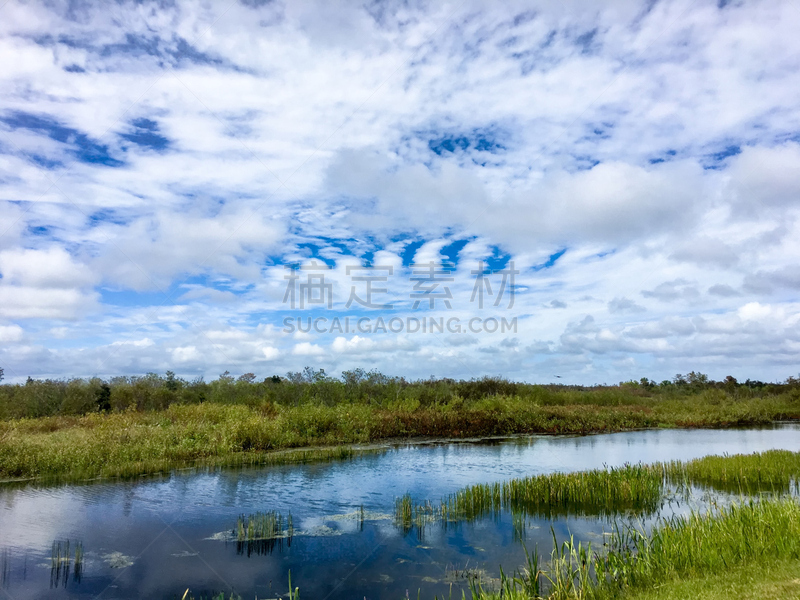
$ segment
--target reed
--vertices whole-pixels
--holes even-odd
[[[406,530],[436,520],[446,522],[471,521],[509,510],[519,520],[526,516],[596,515],[601,516],[617,515],[621,512],[636,514],[651,514],[658,508],[664,494],[664,474],[661,466],[626,465],[618,468],[571,473],[555,473],[522,478],[499,483],[473,485],[445,497],[437,504],[429,503],[415,504],[408,494],[398,499],[395,508],[396,521]]]
[[[71,551],[70,540],[54,540],[51,547],[51,561],[50,588],[56,588],[62,585],[66,587],[70,572],[72,569],[73,580],[79,583],[81,579],[83,571],[83,560],[84,554],[82,542],[78,541],[74,547],[74,556]]]
[[[472,600],[517,599],[521,600],[564,599],[608,600],[632,596],[644,591],[722,572],[744,566],[757,571],[760,566],[779,560],[800,560],[800,506],[796,498],[764,498],[717,508],[705,513],[693,512],[685,518],[677,516],[660,520],[649,533],[642,528],[631,526],[616,527],[603,551],[594,553],[590,545],[584,545],[571,538],[559,545],[554,535],[550,562],[541,570],[537,551],[535,560],[526,552],[527,566],[510,578],[501,572],[501,592],[486,592],[479,583],[472,587]]]
[[[692,484],[728,492],[749,494],[762,491],[781,492],[800,491],[800,453],[782,450],[772,450],[761,453],[718,456],[709,456],[687,462],[675,461],[665,464],[665,472],[672,482],[679,484]]]
[[[208,600],[242,600],[242,596],[233,592],[231,592],[227,598],[224,592],[209,595]],[[289,570],[288,575],[289,587],[288,594],[282,594],[281,596],[287,596],[291,600],[299,600],[299,587],[292,588],[291,579],[291,570]],[[188,587],[183,594],[181,600],[206,600],[205,596],[196,597],[190,593],[190,589]],[[254,600],[258,600],[257,595]]]
[[[276,546],[281,547],[284,539],[290,547],[294,534],[293,518],[290,512],[286,517],[284,522],[284,516],[278,511],[270,511],[266,512],[257,512],[253,514],[240,516],[232,533],[237,539],[237,552],[249,555],[254,553],[259,554],[271,553]]]

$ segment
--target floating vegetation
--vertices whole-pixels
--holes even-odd
[[[133,565],[135,561],[130,557],[125,555],[118,551],[115,551],[102,556],[103,560],[112,568],[126,568]]]
[[[284,518],[282,514],[276,511],[258,512],[247,516],[241,515],[232,534],[236,536],[237,546],[237,552],[241,554],[246,553],[249,557],[252,553],[261,554],[271,554],[277,545],[281,549],[284,538],[288,541],[286,545],[291,546],[291,541],[295,534],[291,512],[285,519],[286,528],[284,530]]]
[[[83,572],[83,562],[84,554],[82,542],[78,541],[74,547],[74,555],[71,553],[69,540],[55,540],[52,545],[51,552],[51,568],[50,587],[55,588],[61,586],[66,587],[70,574],[71,568],[74,582],[80,583]]]

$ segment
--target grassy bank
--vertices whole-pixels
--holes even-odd
[[[666,585],[661,585],[650,590],[632,593],[624,597],[628,600],[684,600],[688,598],[695,600],[800,600],[800,560],[776,559],[774,560],[760,560],[757,565],[751,564],[727,569],[723,572],[679,581],[673,581]]]
[[[695,394],[643,396],[623,388],[589,391],[540,389],[542,397],[493,395],[469,400],[458,397],[448,402],[424,404],[418,400],[400,399],[383,405],[354,401],[329,405],[313,401],[287,405],[274,402],[173,404],[162,410],[139,410],[132,406],[122,411],[111,410],[76,416],[59,416],[0,420],[0,478],[58,477],[65,480],[106,476],[132,476],[196,464],[207,465],[264,464],[334,458],[349,451],[340,449],[271,456],[275,450],[374,442],[393,438],[490,436],[523,433],[584,433],[617,431],[653,427],[722,427],[766,424],[778,419],[800,419],[800,402],[791,391],[775,395],[735,398],[720,390],[705,390]]]
[[[702,515],[695,513],[686,518],[674,518],[660,522],[648,535],[637,529],[618,530],[610,539],[604,552],[595,553],[590,545],[585,546],[569,541],[553,549],[549,564],[542,570],[534,559],[528,559],[528,567],[514,577],[503,577],[503,594],[483,592],[479,587],[473,591],[473,598],[484,600],[503,598],[526,600],[541,598],[563,599],[574,598],[603,600],[617,598],[666,597],[696,597],[696,590],[706,587],[711,579],[731,569],[739,569],[739,578],[747,578],[747,571],[756,572],[771,566],[794,570],[800,558],[800,504],[794,499],[775,499],[736,505]],[[670,596],[670,588],[680,588],[686,593],[682,596]],[[769,582],[760,577],[756,577],[761,585],[768,587]]]

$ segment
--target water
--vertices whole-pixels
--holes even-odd
[[[0,586],[14,600],[33,598],[180,598],[188,587],[195,596],[231,590],[247,598],[276,598],[288,592],[288,572],[305,599],[401,598],[410,597],[432,598],[464,585],[466,575],[480,573],[486,581],[498,576],[500,563],[509,572],[522,563],[523,553],[509,514],[444,529],[436,524],[426,529],[422,538],[417,530],[404,534],[391,519],[395,498],[409,492],[415,500],[436,500],[467,485],[555,471],[575,471],[630,463],[689,459],[711,454],[748,453],[776,448],[800,451],[800,425],[785,424],[763,429],[642,431],[588,436],[535,436],[477,443],[424,444],[393,447],[384,454],[370,455],[350,462],[207,472],[185,472],[133,481],[53,486],[0,486]],[[293,515],[295,536],[277,543],[271,552],[248,552],[234,541],[224,541],[240,515],[271,510]],[[550,526],[561,539],[571,533],[579,540],[602,543],[603,533],[611,528],[608,520],[581,517],[555,520],[527,519],[525,536],[528,547],[552,548]],[[52,563],[54,541],[64,548],[69,540],[72,561]],[[80,542],[83,554],[78,574],[75,569],[74,550]]]

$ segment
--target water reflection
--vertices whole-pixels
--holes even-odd
[[[401,445],[349,462],[233,470],[187,472],[132,481],[50,486],[31,484],[0,487],[0,577],[4,588],[14,599],[108,595],[118,598],[180,598],[188,586],[195,595],[223,591],[269,599],[288,590],[288,571],[306,598],[402,597],[407,589],[425,599],[467,586],[471,576],[479,574],[484,581],[498,576],[500,563],[510,572],[525,560],[519,542],[548,551],[552,547],[551,528],[559,541],[570,536],[599,545],[614,525],[614,518],[567,511],[490,510],[468,522],[425,523],[424,527],[398,528],[394,519],[394,501],[408,493],[414,502],[436,501],[466,486],[546,473],[585,470],[632,463],[690,459],[710,454],[752,452],[778,448],[800,451],[800,429],[795,424],[763,429],[708,431],[644,431],[582,437],[522,437],[488,443]],[[268,536],[238,539],[238,520],[244,515],[271,513],[285,515]],[[662,514],[679,514],[706,505],[705,490],[695,489],[693,498],[674,497],[655,508]],[[633,524],[653,522],[651,513],[625,516]],[[75,559],[78,540],[81,544],[81,561]],[[286,516],[292,514],[291,536]]]

